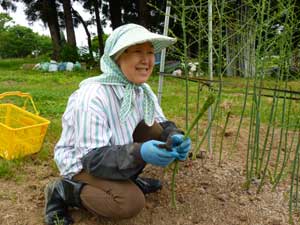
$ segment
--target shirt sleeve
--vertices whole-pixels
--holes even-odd
[[[62,118],[62,131],[60,139],[55,147],[54,158],[62,176],[70,178],[82,170],[82,165],[81,158],[85,155],[92,149],[108,145],[112,135],[110,130],[108,127],[105,113],[102,109],[102,103],[96,101],[97,96],[91,87],[90,91],[86,91],[78,90],[70,96],[67,106]],[[97,106],[88,101],[97,102]]]
[[[83,168],[86,172],[94,176],[114,180],[124,180],[134,176],[142,170],[146,163],[141,159],[140,152],[140,145],[136,143],[129,143],[125,145],[110,145],[110,139],[112,132],[108,125],[107,117],[103,108],[99,107],[96,114],[95,109],[85,110],[78,110],[76,123],[77,128],[77,141],[76,145],[78,149],[83,149],[84,154],[81,160]]]
[[[140,153],[140,148],[141,144],[135,143],[130,143],[132,144],[120,145],[107,146],[100,148],[94,149],[84,156],[82,160],[83,165],[83,169],[88,173],[94,176],[112,180],[125,180],[135,176],[140,173],[146,164],[142,159]]]
[[[84,168],[93,175],[102,176],[109,179],[123,179],[128,178],[132,174],[136,173],[144,167],[145,163],[140,157],[139,146],[135,145],[131,146],[127,145],[112,145],[112,136],[114,131],[111,129],[108,120],[108,113],[106,103],[109,99],[102,94],[98,87],[91,86],[87,89],[79,90],[73,93],[70,97],[64,114],[62,120],[62,133],[60,139],[55,147],[54,158],[62,176],[70,178],[77,174]],[[83,161],[86,162],[85,167],[83,167]]]

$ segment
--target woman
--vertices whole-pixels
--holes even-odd
[[[106,41],[104,54],[101,58],[101,65],[102,75],[84,80],[80,85],[79,89],[70,96],[67,107],[62,119],[63,127],[61,137],[55,148],[54,158],[63,178],[49,184],[45,189],[46,197],[45,222],[51,225],[57,220],[64,221],[64,225],[73,223],[72,218],[68,215],[67,208],[72,207],[84,208],[97,215],[112,218],[127,218],[137,215],[145,205],[145,194],[157,191],[162,187],[159,180],[138,177],[147,163],[157,166],[165,167],[176,159],[183,160],[187,157],[191,144],[190,138],[183,140],[183,132],[177,128],[173,122],[167,121],[151,88],[145,83],[152,73],[155,59],[153,54],[174,43],[175,39],[150,32],[143,27],[135,24],[127,24],[115,29]],[[168,150],[165,146],[166,141],[171,144]]]

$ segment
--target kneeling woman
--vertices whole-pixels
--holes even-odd
[[[63,129],[60,139],[55,147],[54,158],[63,178],[50,183],[45,189],[46,197],[45,222],[50,225],[56,224],[58,220],[63,221],[65,225],[74,223],[68,212],[68,207],[84,208],[97,215],[112,218],[127,218],[137,215],[145,205],[145,194],[157,191],[161,188],[160,180],[138,177],[147,163],[157,166],[165,167],[176,159],[185,160],[190,149],[191,143],[190,138],[183,140],[183,132],[177,128],[174,123],[166,119],[154,93],[146,83],[152,73],[155,59],[154,54],[174,43],[175,39],[150,32],[143,27],[135,24],[127,24],[115,29],[106,41],[104,54],[101,58],[101,69],[103,73],[99,76],[86,79],[80,84],[80,88],[71,95],[62,118]],[[162,146],[166,140],[172,141],[172,151],[167,151]]]

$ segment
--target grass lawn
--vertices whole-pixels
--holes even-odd
[[[199,156],[194,160],[190,159],[180,163],[180,169],[176,177],[177,195],[180,208],[176,212],[170,208],[170,191],[171,171],[166,171],[149,165],[145,169],[143,176],[156,177],[164,181],[164,187],[161,192],[147,197],[147,206],[140,215],[130,220],[120,221],[115,223],[108,220],[96,218],[86,212],[72,211],[72,216],[78,224],[86,225],[103,224],[107,225],[116,224],[185,224],[192,219],[193,224],[286,224],[289,212],[287,203],[290,189],[290,177],[295,150],[298,141],[299,127],[295,130],[300,113],[299,94],[291,95],[278,92],[279,97],[276,106],[276,112],[274,121],[271,126],[268,143],[273,135],[275,140],[266,148],[264,161],[259,161],[262,152],[271,113],[274,91],[265,89],[260,91],[253,88],[255,81],[249,80],[249,92],[244,113],[244,117],[237,144],[237,148],[233,148],[243,107],[246,89],[247,79],[233,78],[224,78],[220,100],[220,104],[216,112],[212,127],[212,136],[213,158],[208,157],[207,150],[207,138],[203,143]],[[98,75],[100,71],[64,72],[47,73],[38,71],[19,69],[23,63],[33,63],[32,60],[0,60],[0,93],[11,91],[19,91],[31,93],[41,116],[51,121],[41,151],[30,156],[9,161],[0,158],[0,189],[0,209],[6,209],[1,211],[0,216],[8,224],[30,224],[37,225],[43,223],[43,209],[45,201],[43,191],[48,182],[60,176],[53,159],[53,149],[60,136],[61,130],[61,117],[64,111],[70,94],[77,89],[80,82],[86,78]],[[170,120],[175,121],[180,128],[186,130],[186,80],[172,77],[164,77],[162,101],[161,105],[166,116]],[[201,108],[206,98],[210,93],[206,84],[189,81],[188,90],[188,121],[189,126],[197,113],[197,105]],[[191,134],[193,151],[198,147],[197,142],[203,137],[208,125],[207,114],[199,122],[199,127],[193,130]],[[271,153],[267,177],[264,183],[269,185],[265,185],[261,194],[256,195],[257,185],[262,178],[260,173],[254,171],[260,165],[266,166],[267,154]],[[276,191],[271,191],[272,185],[280,170],[284,158],[287,163],[282,175],[282,181]],[[148,82],[156,94],[158,89],[159,77],[154,74]],[[0,103],[10,101],[17,105],[23,104],[22,98],[14,97],[0,99]],[[266,88],[274,88],[276,84],[275,80],[269,79],[263,79],[262,86]],[[287,89],[299,91],[300,81],[292,81],[287,83]],[[246,191],[245,179],[249,180],[247,174],[251,173],[251,181],[256,182]],[[218,95],[219,83],[213,84],[213,94]],[[226,130],[224,129],[227,113],[231,112]],[[294,97],[293,101],[287,100],[284,105],[283,97]],[[278,84],[278,89],[286,89],[283,82]],[[253,110],[251,128],[250,130],[251,106]],[[280,165],[275,176],[276,165]],[[295,215],[295,221],[299,221],[299,216]],[[27,111],[34,110],[28,106]],[[280,156],[277,163],[276,156]],[[202,217],[199,221],[199,212]],[[258,98],[259,93],[262,97]]]
[[[31,70],[26,70],[20,69],[21,64],[28,61],[22,60],[4,60],[0,62],[0,93],[11,91],[18,91],[27,92],[31,94],[37,106],[41,116],[51,120],[42,150],[37,157],[42,160],[49,159],[52,155],[53,148],[60,135],[61,129],[61,117],[66,106],[69,95],[78,88],[79,83],[84,79],[89,77],[98,75],[100,71],[61,72],[49,73]],[[185,129],[186,103],[186,96],[185,98],[186,87],[185,80],[171,77],[165,77],[163,89],[162,104],[161,104],[167,118],[177,123],[179,127]],[[236,78],[225,78],[221,96],[221,103],[216,115],[216,122],[218,126],[225,122],[226,113],[230,111],[233,116],[239,117],[241,113],[244,99],[244,95],[246,84],[246,79]],[[189,124],[195,116],[197,109],[197,97],[198,83],[194,82],[189,82],[188,92]],[[267,123],[269,117],[272,101],[272,97],[262,97],[261,117],[260,119],[262,123]],[[19,160],[8,162],[0,159],[0,176],[11,177],[9,170],[11,163],[13,168],[21,164]],[[300,111],[299,100],[292,102],[290,120],[295,123],[298,117]],[[200,108],[209,92],[206,85],[201,85],[201,90],[199,98],[199,106]],[[153,91],[157,93],[159,77],[154,74],[150,79],[149,83],[153,89]],[[253,95],[249,95],[246,107],[245,116],[249,118],[251,102]],[[293,81],[288,84],[292,90],[299,90],[300,81]],[[264,87],[274,88],[275,80],[264,80]],[[203,117],[200,125],[201,131],[206,129],[206,117]],[[278,103],[278,119],[279,121],[282,109],[282,98]],[[21,104],[20,99],[16,98],[8,98],[16,104]],[[272,95],[273,91],[264,90],[262,93]],[[213,88],[218,89],[217,82]],[[252,86],[249,93],[253,93]],[[192,138],[194,138],[195,131],[193,131]],[[249,82],[253,87],[253,81]],[[295,95],[294,97],[300,98],[300,96]],[[0,99],[0,103],[5,101]]]

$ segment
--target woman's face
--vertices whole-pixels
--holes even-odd
[[[116,62],[119,66],[121,70],[128,80],[132,82],[132,83],[139,84],[146,82],[150,76],[153,70],[154,64],[155,62],[154,49],[151,43],[150,42],[146,42],[146,43],[134,45],[127,48],[119,57]]]

